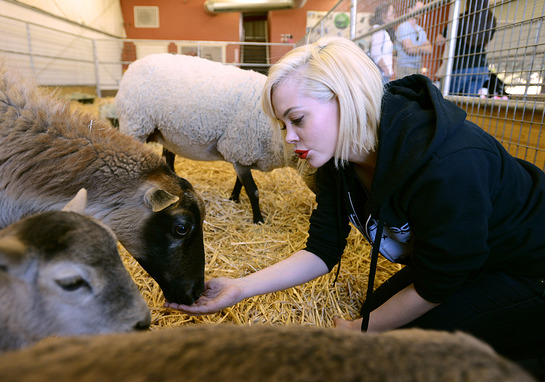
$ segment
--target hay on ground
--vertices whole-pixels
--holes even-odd
[[[178,175],[188,179],[206,202],[206,214],[204,226],[204,241],[206,256],[206,279],[223,276],[237,278],[262,269],[287,257],[305,246],[310,214],[315,205],[314,194],[308,189],[294,169],[289,168],[277,169],[268,173],[254,171],[253,175],[260,193],[260,206],[265,219],[265,224],[253,225],[251,207],[246,194],[242,191],[240,204],[228,200],[236,177],[232,164],[223,162],[199,162],[177,157],[175,165]],[[276,325],[296,324],[333,327],[333,316],[338,315],[348,318],[358,318],[360,305],[366,290],[370,247],[362,236],[353,228],[348,240],[337,282],[333,285],[336,269],[324,276],[300,286],[283,291],[250,298],[213,315],[193,317],[174,310],[163,308],[164,296],[157,284],[120,245],[120,251],[125,264],[151,309],[152,315],[152,329],[201,323],[229,323],[249,325],[258,323]],[[389,262],[381,257],[378,264],[376,286],[383,282],[399,269],[398,265]],[[89,105],[81,106],[74,102],[75,107],[93,113]]]

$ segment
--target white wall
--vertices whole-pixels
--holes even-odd
[[[98,37],[99,33],[96,33],[86,28],[72,24],[36,11],[28,7],[24,7],[25,4],[59,17],[92,28],[110,35],[122,38],[126,36],[123,25],[123,19],[119,0],[22,0],[18,1],[0,0],[0,15],[5,15],[28,21],[88,37]]]
[[[96,86],[98,92],[102,89],[116,89],[122,74],[120,61],[121,57],[122,41],[119,37],[124,36],[119,0],[24,0],[46,9],[52,13],[61,14],[64,19],[41,11],[17,1],[0,0],[0,54],[10,67],[15,67],[26,75],[34,78],[39,85],[69,86],[74,85]],[[89,27],[74,22],[85,22]],[[99,28],[110,28],[107,31]]]

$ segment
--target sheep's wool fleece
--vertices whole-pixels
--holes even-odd
[[[466,334],[410,329],[377,334],[367,334],[305,326],[290,326],[196,325],[139,333],[126,333],[103,336],[60,338],[17,352],[12,352],[0,357],[0,375],[7,381],[59,382],[178,381],[190,382],[213,381],[306,382],[355,381],[378,382],[386,381],[405,382],[430,381],[452,382],[456,381],[495,382],[530,382],[534,379],[514,364],[499,356],[487,345]]]
[[[168,54],[152,54],[132,63],[122,78],[116,100],[120,121],[120,130],[143,141],[157,128],[165,138],[178,147],[198,147],[204,151],[217,151],[226,161],[266,171],[283,166],[282,137],[273,136],[273,129],[267,116],[263,113],[261,105],[261,94],[266,78],[263,74],[197,57]],[[204,160],[209,159],[210,155],[199,158],[199,152],[181,154],[189,159]]]

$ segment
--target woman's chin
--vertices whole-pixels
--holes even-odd
[[[318,158],[309,156],[306,160],[309,167],[316,169],[321,167],[329,161],[329,159],[325,160],[323,159],[325,158]]]

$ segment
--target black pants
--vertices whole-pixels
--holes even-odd
[[[469,333],[491,345],[499,353],[511,359],[523,357],[522,350],[531,351],[538,343],[542,350],[545,345],[545,278],[516,278],[503,272],[489,272],[472,281],[466,283],[452,296],[440,305],[413,321],[404,326],[404,328],[418,327],[418,328],[450,331],[459,330]],[[363,304],[370,304],[372,310],[377,308],[398,292],[413,283],[414,275],[410,266],[406,266],[376,289],[369,301]]]

